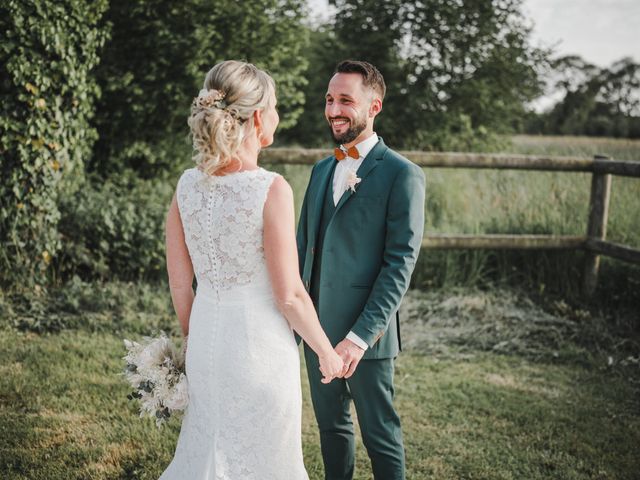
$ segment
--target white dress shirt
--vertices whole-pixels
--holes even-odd
[[[358,149],[359,157],[360,158],[356,159],[348,156],[344,159],[338,162],[336,166],[333,178],[333,197],[334,205],[337,205],[340,199],[348,187],[347,180],[351,171],[357,171],[367,155],[378,142],[378,135],[374,132],[371,136],[354,146]],[[346,152],[346,149],[342,146],[339,147]]]
[[[356,159],[348,156],[344,159],[338,162],[335,169],[333,179],[333,197],[334,205],[337,205],[340,199],[348,187],[347,182],[350,172],[358,170],[365,158],[372,149],[378,142],[378,135],[374,132],[371,136],[354,146],[358,149],[359,157],[360,158]],[[368,348],[368,344],[352,331],[351,331],[347,334],[346,338],[351,341],[364,350]],[[346,150],[341,144],[340,148],[346,152]]]

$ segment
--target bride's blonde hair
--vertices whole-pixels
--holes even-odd
[[[253,132],[254,122],[253,113],[257,110],[263,110],[268,107],[272,95],[275,91],[274,81],[266,72],[249,63],[229,60],[217,64],[207,73],[203,88],[193,102],[188,122],[191,132],[195,152],[193,158],[200,169],[210,175],[217,175],[230,168],[234,158],[246,137]]]

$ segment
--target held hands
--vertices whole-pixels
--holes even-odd
[[[327,384],[331,382],[334,378],[350,378],[353,374],[357,366],[364,355],[365,351],[350,340],[344,338],[335,348],[335,350],[325,356],[319,357],[320,365],[320,369],[323,376],[322,383]]]
[[[340,377],[344,366],[342,358],[333,350],[330,350],[327,354],[319,357],[320,369],[323,376],[321,382],[328,385],[335,377]]]
[[[335,348],[336,353],[340,356],[344,363],[343,369],[338,376],[342,378],[350,378],[353,374],[357,366],[364,355],[365,351],[350,340],[348,339],[343,339]]]

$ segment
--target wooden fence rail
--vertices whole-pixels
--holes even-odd
[[[432,168],[466,168],[577,172],[592,172],[592,179],[588,221],[585,236],[529,235],[428,235],[423,239],[422,247],[428,249],[582,249],[586,252],[583,271],[583,293],[588,296],[596,289],[600,255],[605,255],[629,262],[640,264],[640,249],[605,241],[611,185],[611,175],[640,178],[640,161],[618,161],[600,155],[593,158],[561,156],[563,157],[522,155],[405,151],[402,154],[421,167]],[[311,165],[330,153],[325,149],[274,148],[263,151],[260,158],[264,163],[281,164]]]

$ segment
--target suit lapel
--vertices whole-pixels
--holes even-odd
[[[383,141],[382,137],[365,158],[355,174],[361,179],[359,186],[364,182],[367,176],[378,166],[379,162],[383,157],[388,147],[387,148]],[[356,186],[356,192],[354,192],[348,188],[341,197],[336,207],[334,214],[335,215],[348,200],[350,198],[357,193],[358,186]]]
[[[322,216],[322,210],[325,200],[325,196],[337,162],[333,156],[331,160],[327,161],[318,172],[317,188],[314,199],[310,234],[309,238],[316,240]]]

